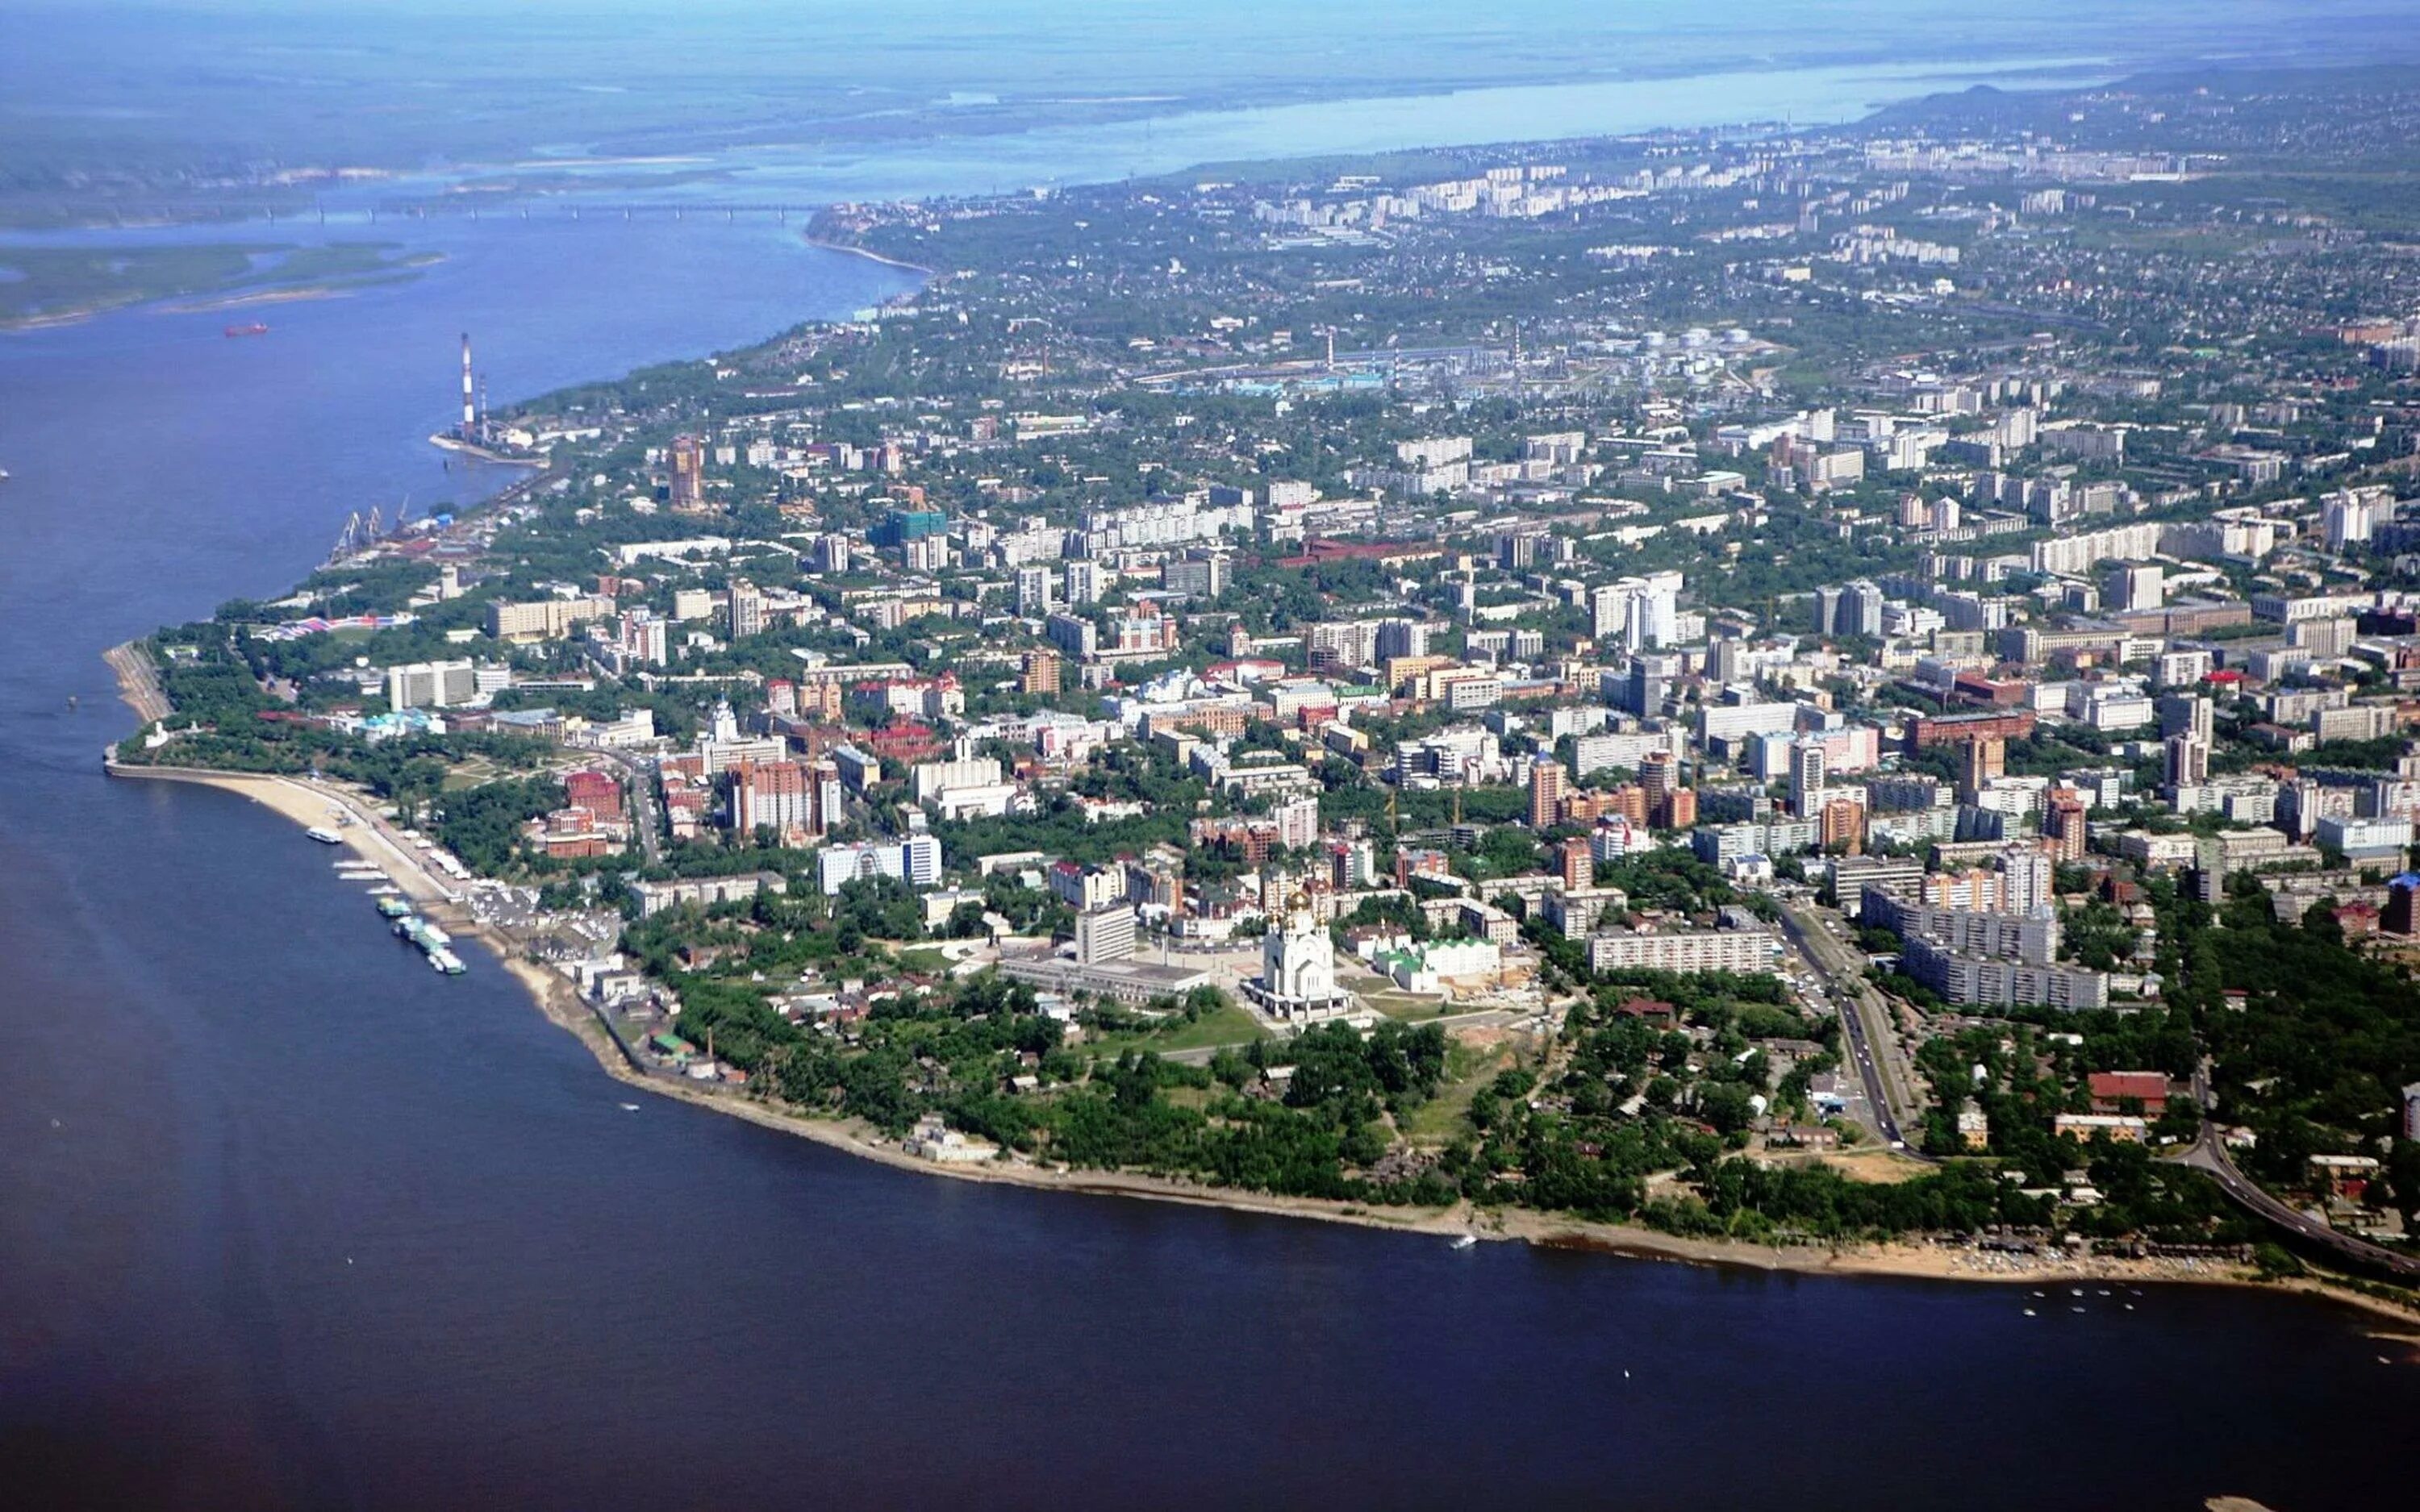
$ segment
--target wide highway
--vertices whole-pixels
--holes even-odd
[[[1840,1013],[1848,1053],[1854,1062],[1881,1136],[1895,1149],[1905,1150],[1907,1143],[1901,1125],[1901,1103],[1893,1097],[1893,1077],[1888,1074],[1885,1012],[1864,976],[1862,956],[1833,937],[1814,911],[1785,905],[1782,916],[1786,935],[1815,974],[1828,981]],[[1914,1117],[1911,1103],[1904,1116]]]

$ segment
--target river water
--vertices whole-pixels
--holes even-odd
[[[2411,1477],[2397,1427],[2420,1414],[2420,1371],[2384,1362],[2358,1315],[2304,1300],[2178,1288],[2037,1301],[2021,1288],[1771,1277],[1387,1235],[1331,1226],[924,1180],[616,1086],[486,958],[442,980],[386,936],[365,899],[285,822],[224,794],[102,779],[98,750],[130,727],[97,653],[233,595],[276,593],[316,563],[350,509],[467,497],[495,482],[449,471],[422,439],[452,415],[456,334],[470,330],[499,398],[757,338],[798,319],[847,313],[908,286],[898,271],[799,245],[794,226],[644,218],[625,224],[427,224],[409,239],[448,257],[419,280],[339,300],[268,307],[268,337],[224,339],[225,315],[140,311],[0,342],[0,1505],[263,1507],[1248,1504],[1713,1506],[1842,1500],[1881,1507],[2187,1507],[2225,1491],[2299,1510],[2401,1504]]]

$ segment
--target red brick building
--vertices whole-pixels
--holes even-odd
[[[2123,1100],[2132,1099],[2140,1102],[2144,1117],[2157,1118],[2164,1112],[2168,1096],[2168,1082],[2164,1073],[2154,1072],[2102,1072],[2090,1073],[2087,1084],[2094,1112],[2102,1114],[2120,1113]]]
[[[2003,712],[1916,717],[1908,725],[1906,743],[1911,753],[1933,746],[1986,738],[2015,740],[2029,738],[2036,729],[2036,716],[2029,708]]]
[[[613,774],[594,769],[583,769],[567,773],[563,779],[566,796],[566,806],[584,809],[600,817],[620,818],[624,811],[624,795],[620,779]]]

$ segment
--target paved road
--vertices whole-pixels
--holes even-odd
[[[1901,1125],[1902,1106],[1913,1119],[1913,1103],[1896,1100],[1889,1064],[1886,1009],[1864,979],[1862,957],[1830,935],[1817,914],[1786,907],[1783,913],[1785,936],[1797,948],[1811,970],[1827,980],[1839,1009],[1849,1054],[1862,1081],[1882,1138],[1896,1148],[1905,1149],[1907,1141]]]
[[[609,749],[602,753],[622,768],[628,777],[629,799],[633,827],[641,841],[646,861],[651,865],[660,859],[662,839],[656,806],[654,773],[647,764],[625,751]]]
[[[2295,1209],[2260,1188],[2235,1166],[2213,1125],[2205,1122],[2200,1135],[2181,1160],[2211,1176],[2231,1199],[2273,1225],[2311,1243],[2321,1246],[2350,1264],[2373,1272],[2382,1272],[2407,1281],[2420,1278],[2420,1260],[2399,1255],[2344,1233]]]

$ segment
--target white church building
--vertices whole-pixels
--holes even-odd
[[[1315,920],[1306,895],[1295,893],[1282,920],[1263,936],[1261,975],[1247,987],[1252,997],[1272,1016],[1297,1022],[1341,1017],[1354,1011],[1350,994],[1338,987],[1332,943],[1326,930]]]

